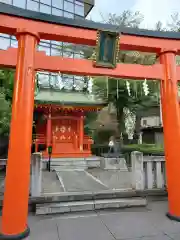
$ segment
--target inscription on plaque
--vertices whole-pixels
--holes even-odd
[[[94,63],[95,66],[98,67],[115,68],[116,66],[119,50],[119,35],[118,33],[103,31],[98,31],[97,36],[96,55],[96,59]]]

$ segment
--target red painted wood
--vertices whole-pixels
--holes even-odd
[[[47,23],[39,21],[24,19],[19,17],[11,16],[0,14],[0,20],[1,18],[0,27],[0,32],[15,35],[17,29],[22,28],[27,29],[30,31],[39,33],[41,39],[54,40],[58,41],[71,42],[71,43],[89,45],[96,46],[97,30],[92,30],[67,26],[64,26],[56,24]],[[179,40],[161,38],[149,37],[142,37],[129,35],[121,34],[120,39],[120,49],[123,50],[144,51],[149,52],[154,52],[159,53],[163,49],[177,49],[178,53],[180,52]]]
[[[117,68],[113,69],[95,68],[93,65],[92,61],[83,59],[77,59],[65,58],[54,56],[46,56],[44,52],[37,52],[35,59],[35,69],[44,69],[45,71],[56,72],[61,72],[78,75],[105,76],[116,77],[120,78],[141,79],[163,79],[163,69],[161,64],[157,64],[150,66],[145,66],[137,64],[117,64]],[[8,66],[7,67],[15,68],[17,60],[16,61],[17,55],[17,49],[10,48],[5,51],[0,49],[0,67]],[[180,66],[177,66],[177,78],[180,82]],[[81,66],[81,68],[78,67]]]
[[[82,114],[78,114],[74,113],[66,115],[54,113],[55,114],[52,113],[51,123],[52,125],[52,144],[53,148],[52,157],[58,158],[63,157],[84,157],[91,156],[91,146],[93,142],[91,138],[87,136],[84,136],[83,129],[79,127],[79,122],[80,124]],[[36,130],[37,138],[37,144],[40,143],[46,143],[47,130],[46,121],[42,122],[40,120],[37,124]],[[43,153],[45,157],[49,157],[47,151]],[[83,149],[81,151],[80,146],[80,142],[82,142]],[[80,132],[80,128],[81,130],[81,135]]]

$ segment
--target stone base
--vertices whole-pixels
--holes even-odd
[[[79,201],[75,201],[55,203],[51,203],[37,204],[36,207],[36,215],[45,215],[63,213],[90,211],[100,210],[117,209],[121,209],[135,207],[146,207],[147,203],[147,200],[143,198],[123,198],[121,199],[109,199],[99,200]]]
[[[85,170],[89,168],[98,167],[99,169],[100,165],[100,158],[98,157],[90,157],[88,158],[66,158],[52,159],[51,162],[51,170],[57,169],[56,170],[60,169],[59,170],[59,171],[64,170],[68,170],[66,169],[73,170]],[[44,167],[43,168],[44,170]]]
[[[166,216],[171,220],[175,221],[180,222],[180,217],[175,216],[169,213],[167,213]]]
[[[126,160],[123,158],[102,158],[100,164],[101,169],[108,170],[113,170],[128,171],[127,165],[126,164]]]
[[[24,239],[28,237],[30,233],[30,230],[28,226],[27,228],[23,233],[16,235],[5,235],[0,233],[0,240],[19,240]]]

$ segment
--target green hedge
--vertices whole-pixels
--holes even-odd
[[[129,154],[134,151],[138,151],[143,153],[145,155],[164,155],[164,151],[163,147],[152,144],[131,144],[127,145],[123,145],[121,148],[121,152],[124,154]],[[95,144],[93,145],[92,146],[92,153],[99,156],[104,153],[107,153],[109,148],[108,149],[108,144],[100,145]]]
[[[155,145],[156,144],[134,144],[130,145],[124,145],[122,148],[122,152],[126,153],[129,152],[137,151],[141,152],[145,155],[164,155],[164,151],[163,147]]]

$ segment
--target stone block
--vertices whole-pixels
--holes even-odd
[[[119,208],[137,207],[146,206],[147,204],[147,203],[146,199],[140,198],[135,198],[129,199],[123,198],[125,199],[116,199],[106,200],[108,199],[104,200],[95,200],[95,208],[96,210],[100,209],[104,209]]]
[[[42,186],[42,154],[40,153],[33,153],[31,159],[31,195],[32,197],[36,197],[41,196]]]
[[[143,159],[143,153],[135,151],[131,153],[132,169],[132,185],[133,189],[138,190],[144,190],[145,186],[144,176]]]
[[[37,204],[36,207],[36,215],[45,215],[49,214],[62,213],[67,213],[71,211],[69,206],[68,203],[53,203],[51,204]]]
[[[102,158],[100,164],[101,169],[110,170],[115,170],[128,171],[127,164],[126,166],[126,161],[125,159],[121,157],[122,158]]]
[[[71,212],[75,212],[86,211],[93,211],[94,209],[94,201],[82,201],[78,202],[73,202],[69,203],[69,205]]]

